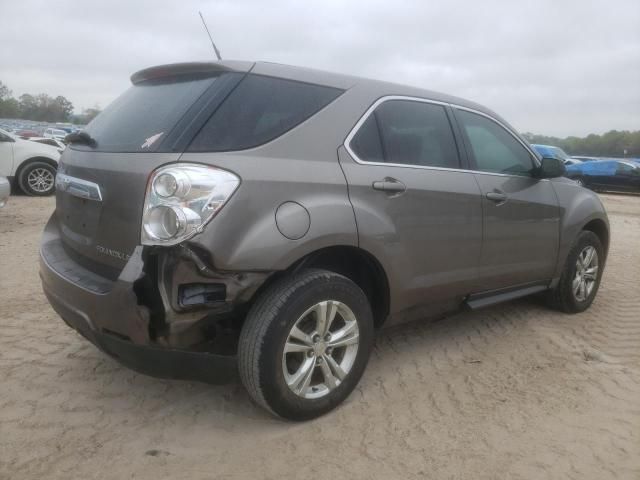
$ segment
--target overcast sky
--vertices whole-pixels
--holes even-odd
[[[350,1],[148,0],[69,1],[2,0],[0,11],[0,78],[17,96],[27,92],[66,96],[78,110],[98,104],[103,108],[129,85],[129,76],[136,70],[156,64],[212,59],[213,53],[196,11],[203,11],[223,58],[281,62],[400,82],[461,96],[486,105],[504,116],[519,130],[559,136],[602,133],[611,129],[640,130],[640,0],[506,0]]]

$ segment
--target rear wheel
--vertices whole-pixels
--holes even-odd
[[[55,183],[56,169],[48,163],[41,161],[32,161],[22,168],[18,176],[18,183],[21,189],[25,194],[33,196],[46,196],[52,194],[55,188]]]
[[[356,386],[365,369],[373,342],[373,318],[367,298],[360,288],[346,277],[324,270],[307,270],[295,276],[284,279],[265,291],[250,310],[241,334],[239,348],[239,366],[241,379],[254,401],[276,415],[293,420],[304,420],[314,418],[330,411],[343,401]]]
[[[552,306],[568,313],[575,313],[584,311],[591,305],[597,293],[603,271],[604,261],[604,250],[598,236],[589,231],[582,231],[575,241],[568,257],[558,285],[550,294]]]

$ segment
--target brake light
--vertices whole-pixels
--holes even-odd
[[[142,245],[174,245],[182,242],[201,232],[207,224],[225,204],[240,184],[240,178],[228,171],[213,167],[196,164],[173,164],[154,171],[149,180],[143,212],[141,239]]]

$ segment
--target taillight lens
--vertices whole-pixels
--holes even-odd
[[[175,245],[192,237],[202,231],[204,227],[223,206],[240,184],[240,179],[232,173],[218,168],[195,164],[174,164],[157,169],[151,176],[147,189],[143,213],[141,240],[142,245]]]

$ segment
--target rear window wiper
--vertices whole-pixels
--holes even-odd
[[[80,131],[69,134],[65,137],[64,142],[68,144],[85,144],[91,147],[95,147],[97,144],[96,140],[92,137],[86,131]]]

